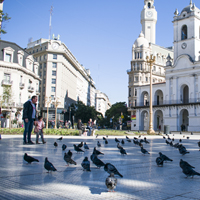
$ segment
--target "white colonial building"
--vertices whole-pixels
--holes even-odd
[[[137,51],[139,38],[140,40],[140,46],[141,58],[136,55],[131,62],[131,70],[128,71],[129,77],[129,110],[132,116],[132,121],[131,130],[148,130],[149,126],[149,97],[150,91],[149,82],[145,81],[144,76],[149,77],[149,72],[145,69],[149,69],[146,63],[146,55],[152,54],[156,57],[156,61],[153,67],[153,94],[152,98],[153,104],[153,128],[157,131],[160,127],[162,131],[165,125],[169,125],[171,131],[178,131],[182,130],[191,131],[200,131],[200,125],[199,123],[200,119],[200,55],[200,11],[190,0],[190,4],[183,9],[180,13],[176,10],[174,14],[174,18],[173,22],[174,26],[174,47],[169,49],[152,44],[156,41],[152,39],[152,35],[155,31],[150,32],[155,26],[157,17],[153,0],[145,0],[145,5],[141,15],[142,26],[145,22],[148,24],[147,28],[143,28],[144,38],[142,32],[136,41],[133,47],[133,54]],[[142,66],[138,68],[134,67],[140,60],[142,61]],[[142,51],[144,47],[144,46],[150,50]],[[160,76],[158,73],[160,69]],[[147,77],[146,80],[150,81]]]
[[[104,93],[98,90],[96,90],[95,98],[96,100],[96,111],[100,112],[103,116],[104,118],[105,116],[105,114],[107,110],[111,108],[111,104],[107,95]]]
[[[17,112],[18,117],[20,122],[21,122],[23,103],[30,99],[34,95],[39,95],[39,83],[41,79],[39,78],[38,71],[39,63],[34,60],[33,56],[28,54],[25,50],[16,44],[11,42],[0,40],[0,80],[1,84],[0,91],[1,101],[2,113],[10,112],[10,107],[13,113],[12,120]],[[4,88],[6,87],[11,87],[11,94],[9,100],[11,102],[4,102],[3,98]]]

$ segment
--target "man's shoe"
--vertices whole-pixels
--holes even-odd
[[[26,145],[27,143],[28,142],[23,142],[23,145]]]
[[[28,144],[36,144],[31,141],[29,141]]]

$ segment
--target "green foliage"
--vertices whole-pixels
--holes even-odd
[[[4,23],[9,21],[11,18],[12,17],[9,17],[7,13],[3,13],[2,9],[1,11],[0,9],[0,24],[1,22],[0,31],[0,36],[2,32],[2,34],[4,34],[8,33],[5,31],[5,25],[3,26]]]
[[[79,102],[75,105],[76,107],[75,116],[77,120],[80,119],[81,119],[83,123],[87,123],[88,122],[91,117],[93,121],[94,120],[97,119],[97,115],[100,114],[96,111],[95,107],[87,106],[80,101],[77,101]]]
[[[3,104],[2,107],[4,107],[5,106],[5,108],[7,103],[12,103],[12,90],[11,86],[8,86],[4,85],[3,88],[3,94],[1,95],[2,97],[2,103],[4,103],[5,103],[5,105]]]

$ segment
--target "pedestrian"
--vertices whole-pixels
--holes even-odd
[[[23,108],[23,115],[22,119],[24,120],[24,127],[23,140],[23,144],[34,144],[31,140],[31,134],[33,127],[33,123],[35,126],[36,114],[36,104],[38,99],[37,96],[32,96],[32,98],[31,99],[24,103]],[[28,134],[28,137],[27,136]],[[28,139],[28,142],[27,140]]]
[[[46,142],[44,139],[43,134],[44,123],[43,118],[42,116],[39,116],[38,119],[37,123],[36,123],[34,131],[36,134],[36,144],[39,144],[39,136],[40,134],[43,144],[47,143]]]
[[[88,135],[90,136],[92,132],[92,128],[93,124],[92,119],[90,118],[87,125],[87,129],[89,129],[89,131]]]
[[[68,126],[70,130],[71,125],[71,121],[69,119],[68,122]]]
[[[81,136],[83,132],[83,125],[81,119],[79,119],[77,124],[77,128],[79,131],[79,136]]]

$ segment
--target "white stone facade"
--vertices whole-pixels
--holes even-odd
[[[155,131],[163,130],[165,125],[169,125],[171,131],[199,131],[200,127],[199,123],[200,119],[200,61],[199,53],[200,29],[200,11],[190,0],[190,4],[182,10],[180,15],[176,9],[173,24],[174,22],[174,53],[169,54],[169,56],[165,57],[166,65],[164,68],[164,63],[162,64],[165,71],[165,75],[162,83],[155,83],[154,81],[152,94],[153,108],[153,127]],[[150,92],[149,85],[138,85],[134,89],[138,91],[134,98],[136,103],[133,105],[129,106],[129,110],[134,117],[131,128],[133,130],[148,130],[149,126],[149,96]],[[128,73],[130,77],[131,72]],[[155,55],[154,51],[151,52]],[[152,79],[155,79],[154,75]],[[130,81],[129,86],[130,88]]]

